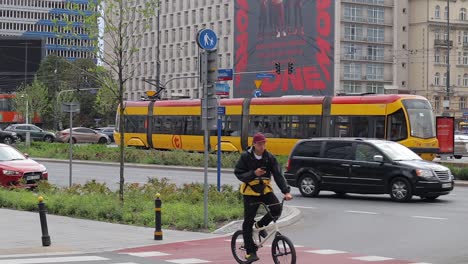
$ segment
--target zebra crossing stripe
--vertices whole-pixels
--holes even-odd
[[[209,263],[212,261],[198,259],[194,258],[189,258],[187,259],[180,259],[166,260],[167,262],[179,264],[194,264],[205,263]]]
[[[359,260],[363,261],[367,261],[371,262],[380,261],[392,260],[393,258],[382,257],[378,256],[365,256],[361,257],[352,257],[351,259]]]
[[[107,258],[96,256],[73,256],[71,257],[59,257],[41,258],[37,258],[15,259],[8,259],[0,260],[0,264],[33,264],[54,263],[78,262],[92,261],[95,261],[110,260]]]
[[[125,254],[138,257],[152,257],[165,256],[172,255],[167,253],[156,251],[147,251],[145,252],[138,252],[122,253],[120,254]]]
[[[335,254],[339,254],[348,253],[345,251],[341,251],[328,249],[325,249],[321,250],[311,250],[305,251],[305,252],[317,254],[328,255]]]

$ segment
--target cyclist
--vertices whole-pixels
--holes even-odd
[[[255,246],[252,235],[254,223],[257,229],[267,225],[274,219],[267,213],[260,221],[255,222],[256,213],[260,202],[270,205],[271,215],[278,218],[281,214],[281,207],[277,198],[273,192],[273,188],[271,184],[271,176],[272,174],[276,183],[284,195],[284,199],[287,200],[293,199],[290,193],[290,188],[282,174],[281,168],[276,159],[271,153],[266,150],[266,138],[262,133],[256,133],[253,138],[253,145],[241,154],[240,158],[236,164],[234,172],[237,178],[242,182],[240,191],[243,196],[244,210],[244,220],[242,224],[244,244],[246,251],[246,260],[253,262],[259,260],[256,253],[257,249]],[[267,232],[263,229],[259,234],[263,237],[267,237]]]

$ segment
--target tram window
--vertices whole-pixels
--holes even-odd
[[[366,139],[369,135],[369,117],[355,116],[351,117],[350,116],[351,123],[350,121],[351,131],[351,136],[356,137],[366,137]]]
[[[145,116],[127,115],[125,121],[125,127],[124,125],[125,132],[132,133],[144,133],[146,132],[145,125],[146,118]]]
[[[182,116],[173,116],[169,118],[173,119],[172,120],[171,124],[172,124],[171,134],[184,134],[183,127],[183,121],[184,117]]]
[[[319,116],[300,116],[296,115],[292,116],[284,116],[272,115],[270,116],[251,116],[249,127],[249,135],[251,136],[258,132],[264,133],[266,137],[275,138],[305,138],[317,136],[319,134],[320,124],[321,121]]]
[[[407,128],[406,121],[404,113],[402,109],[401,109],[388,116],[388,131],[387,129],[388,140],[396,141],[401,140],[407,138]]]
[[[375,138],[383,139],[385,136],[385,117],[381,116],[378,116],[373,118],[372,122],[374,122],[375,132],[376,133],[372,136]]]
[[[351,136],[350,126],[349,117],[347,116],[337,116],[333,119],[335,119],[335,123],[334,121],[335,127],[334,136],[339,137],[347,137]]]
[[[231,115],[227,116],[227,115],[223,117],[223,135],[228,136],[240,136],[241,128],[241,117],[238,115]]]

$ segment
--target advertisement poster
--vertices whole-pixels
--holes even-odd
[[[442,154],[453,154],[454,152],[454,118],[452,117],[445,117],[439,116],[441,117],[436,117],[436,128],[437,138],[439,142],[439,149],[440,149],[439,153]]]
[[[259,78],[261,73],[272,73],[264,77],[260,88],[262,95],[267,97],[287,95],[333,95],[334,63],[334,0],[260,0],[256,1],[248,0],[235,0],[235,11],[234,68],[236,73],[233,86],[234,97],[251,97],[255,88],[254,81]],[[279,62],[280,74],[275,73]],[[288,74],[288,63],[291,67],[292,71]]]

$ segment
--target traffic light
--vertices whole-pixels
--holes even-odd
[[[294,72],[294,66],[293,62],[288,62],[288,74],[293,74]]]
[[[276,62],[275,65],[275,70],[277,74],[281,74],[281,66],[279,62]]]

